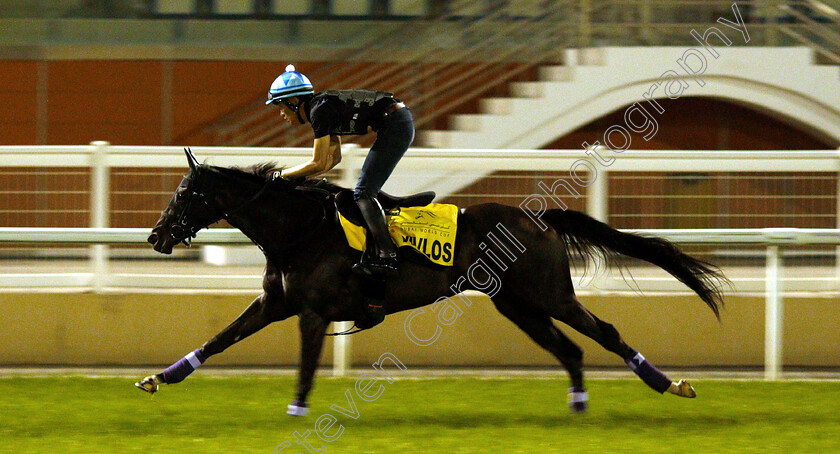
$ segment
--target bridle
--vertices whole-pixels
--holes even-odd
[[[187,247],[191,247],[191,241],[204,226],[192,225],[187,218],[193,204],[196,200],[213,213],[208,225],[223,219],[229,221],[241,212],[246,210],[268,190],[271,182],[267,181],[260,190],[243,203],[231,210],[222,210],[215,204],[211,202],[215,194],[210,192],[214,185],[206,183],[213,173],[201,174],[202,180],[199,188],[196,183],[200,174],[201,166],[196,166],[192,174],[184,177],[187,181],[186,189],[187,199],[179,215],[170,228],[170,234],[173,239],[184,243]],[[317,234],[320,229],[326,222],[329,217],[328,208],[333,204],[327,203],[332,196],[331,192],[321,189],[301,186],[297,186],[293,190],[324,196],[324,200],[317,200],[322,209],[321,215],[303,227],[299,235],[292,235],[296,239],[279,249],[273,248],[270,253],[284,255],[293,249]],[[260,249],[266,252],[264,246],[255,242]]]
[[[227,217],[224,212],[220,213],[218,207],[208,201],[208,197],[200,188],[195,188],[201,167],[197,166],[191,173],[185,176],[179,188],[187,181],[186,187],[188,195],[185,204],[178,217],[170,228],[170,236],[175,240],[183,243],[190,248],[192,239],[196,236],[197,232],[207,226],[198,227],[188,222],[187,215],[191,210],[193,202],[197,199],[215,214],[211,217],[215,220],[209,222],[208,225],[221,219]]]

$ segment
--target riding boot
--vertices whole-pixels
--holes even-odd
[[[372,276],[395,277],[398,273],[397,254],[389,233],[384,211],[378,201],[374,197],[364,196],[356,201],[372,235],[378,252],[374,254],[365,254],[360,262],[353,266],[353,271],[359,274]]]

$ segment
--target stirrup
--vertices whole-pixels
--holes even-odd
[[[363,306],[364,315],[363,317],[355,321],[355,326],[361,330],[369,329],[379,324],[384,320],[386,313],[384,306],[384,301],[379,301],[370,299],[366,299]]]

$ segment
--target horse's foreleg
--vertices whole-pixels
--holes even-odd
[[[305,309],[300,315],[301,357],[296,398],[288,407],[287,414],[295,416],[305,416],[308,412],[308,407],[306,401],[308,395],[312,388],[315,374],[318,364],[328,323],[319,315]]]
[[[583,351],[558,329],[547,315],[516,306],[507,300],[499,297],[494,297],[493,301],[497,308],[502,314],[513,322],[538,344],[557,358],[570,375],[571,387],[569,391],[569,404],[572,412],[584,412],[587,407],[588,396],[585,389],[584,384],[582,367]]]
[[[695,397],[696,395],[691,385],[683,380],[679,382],[673,382],[662,372],[646,360],[642,354],[627,345],[613,325],[599,319],[575,299],[571,299],[563,304],[557,312],[556,318],[596,341],[606,349],[619,355],[632,370],[650,387],[660,393],[668,392],[683,397]]]
[[[200,348],[193,351],[169,367],[159,374],[147,377],[135,384],[138,388],[151,393],[156,392],[159,384],[174,384],[182,381],[205,362],[208,358],[221,352],[237,342],[258,331],[272,322],[284,319],[292,315],[291,311],[286,311],[277,299],[263,293],[252,302],[241,315],[214,337]]]

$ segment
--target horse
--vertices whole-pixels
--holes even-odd
[[[490,203],[459,208],[453,265],[446,267],[413,259],[401,247],[399,275],[386,283],[384,297],[387,314],[414,309],[437,302],[443,296],[472,289],[489,295],[497,310],[557,359],[570,376],[569,402],[572,412],[586,411],[588,399],[583,376],[583,351],[553,323],[557,320],[582,333],[621,358],[653,391],[691,398],[697,394],[688,381],[673,382],[624,341],[615,327],[592,314],[576,297],[570,270],[570,258],[575,253],[591,260],[612,260],[621,254],[655,264],[692,289],[720,320],[723,287],[727,279],[717,267],[687,255],[665,239],[621,232],[585,214],[571,210],[545,210],[537,217],[533,210]],[[262,249],[266,258],[262,292],[234,321],[206,343],[159,374],[150,375],[134,385],[153,394],[161,384],[177,384],[208,359],[268,325],[297,315],[302,343],[296,394],[286,413],[293,415],[307,414],[307,403],[329,322],[360,320],[363,315],[363,278],[350,271],[360,254],[350,247],[337,219],[334,201],[341,188],[324,180],[306,179],[295,181],[272,177],[273,162],[246,168],[213,166],[199,163],[191,150],[185,148],[189,169],[147,239],[156,251],[169,255],[177,244],[189,244],[199,230],[224,219]]]

